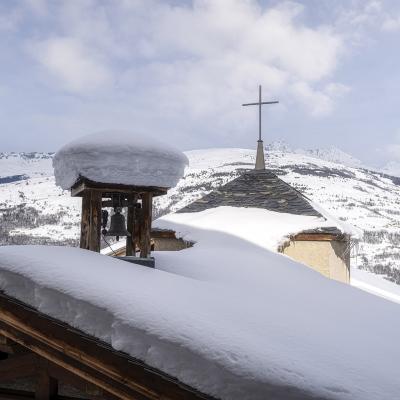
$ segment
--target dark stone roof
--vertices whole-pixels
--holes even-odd
[[[320,213],[312,207],[308,200],[298,191],[279,178],[273,173],[267,170],[250,170],[233,180],[223,186],[216,189],[207,195],[179,210],[179,213],[199,212],[204,210],[221,206],[226,206],[256,208],[260,208],[278,212],[300,215],[316,216],[323,217]]]
[[[343,235],[343,234],[337,227],[331,226],[333,227],[322,227],[313,229],[305,230],[300,233],[305,234],[316,234],[321,233],[334,235],[338,236],[339,235]]]

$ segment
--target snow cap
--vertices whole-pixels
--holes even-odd
[[[79,138],[63,146],[55,155],[53,161],[54,172],[57,185],[64,189],[70,189],[81,176],[96,182],[140,186],[153,186],[167,188],[175,186],[184,173],[184,169],[188,164],[188,159],[182,152],[147,135],[140,135],[124,131],[103,131]]]

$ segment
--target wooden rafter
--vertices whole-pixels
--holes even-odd
[[[85,178],[81,178],[72,186],[71,191],[71,195],[74,197],[81,197],[86,190],[90,190],[99,191],[106,195],[112,193],[122,193],[126,194],[147,193],[149,192],[156,196],[162,195],[167,193],[168,188],[159,187],[151,186],[140,186],[117,184],[107,184],[96,182],[90,180]]]
[[[348,236],[346,235],[341,234],[319,233],[298,233],[300,234],[293,235],[290,239],[297,241],[344,241],[348,240]]]
[[[134,400],[187,400],[210,399],[210,397],[202,394],[160,371],[156,370],[137,360],[113,349],[107,344],[85,334],[59,321],[40,313],[32,308],[5,295],[0,294],[0,335],[6,337],[24,347],[29,349],[38,356],[48,362],[48,376],[53,377],[61,370],[72,376],[76,377],[80,380],[94,385],[102,390],[108,395],[117,399]]]

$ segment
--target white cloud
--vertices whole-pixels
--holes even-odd
[[[378,152],[385,160],[394,161],[397,163],[400,162],[400,129],[398,129],[395,133],[392,140],[392,143],[390,143],[377,149]]]
[[[385,146],[383,150],[386,156],[389,160],[393,160],[400,161],[400,144],[392,144]]]
[[[324,92],[332,98],[337,99],[335,98],[340,98],[344,96],[351,91],[351,88],[348,86],[340,83],[332,82],[328,84],[324,87]]]
[[[30,54],[40,67],[41,75],[53,89],[77,94],[87,99],[86,113],[73,118],[91,118],[98,123],[94,128],[104,128],[116,123],[120,126],[134,119],[136,128],[141,130],[171,128],[199,136],[206,132],[210,136],[222,138],[229,135],[232,140],[253,129],[257,121],[250,110],[245,110],[240,106],[244,102],[256,100],[258,84],[262,84],[265,99],[279,99],[282,103],[269,112],[279,116],[297,107],[310,117],[324,117],[333,111],[338,94],[345,95],[345,87],[335,80],[334,75],[346,47],[342,37],[333,26],[326,25],[311,26],[303,20],[304,6],[294,2],[279,2],[276,6],[264,7],[254,0],[196,0],[188,4],[151,0],[101,2],[84,1],[58,2],[48,5],[37,2],[42,30],[27,41]]]
[[[25,0],[26,5],[38,16],[44,16],[48,13],[48,9],[46,0]]]
[[[217,91],[220,84],[225,90],[239,86],[241,91],[248,91],[260,82],[266,85],[266,90],[276,94],[290,87],[290,82],[312,84],[330,76],[336,68],[343,46],[341,37],[325,26],[310,29],[299,20],[304,7],[295,3],[285,2],[276,7],[263,9],[255,1],[225,0],[216,1],[206,0],[194,1],[192,6],[171,6],[162,1],[139,1],[132,2],[120,2],[107,5],[89,2],[66,2],[59,14],[61,26],[67,38],[58,37],[45,40],[39,46],[38,61],[52,73],[64,81],[64,87],[79,91],[104,83],[108,78],[109,64],[117,65],[113,71],[115,79],[137,69],[146,70],[146,66],[161,65],[172,72],[163,84],[169,86],[209,86]],[[96,49],[102,57],[91,54],[87,49]],[[125,63],[124,71],[120,70],[119,63]]]
[[[385,31],[392,32],[396,32],[396,31],[400,30],[400,16],[395,17],[391,17],[387,16],[384,20],[382,25],[382,29]]]
[[[31,53],[36,59],[51,75],[60,80],[64,89],[73,92],[81,93],[103,87],[109,83],[111,76],[106,67],[102,64],[101,59],[96,59],[96,56],[91,53],[90,49],[86,48],[81,44],[77,38],[55,37],[43,41],[31,43],[30,48]]]
[[[312,116],[319,117],[327,115],[332,111],[333,107],[333,102],[331,97],[326,93],[322,91],[317,91],[313,89],[307,83],[303,82],[298,82],[293,85],[291,89],[294,96],[298,99],[303,103],[305,108],[308,109]]]
[[[0,4],[0,31],[15,31],[20,23],[23,17],[23,13],[21,8],[16,5],[9,9],[2,9],[6,4]]]
[[[371,31],[395,32],[400,30],[400,10],[392,5],[388,4],[388,2],[383,0],[370,0],[368,1],[355,1],[351,7],[342,12],[340,17],[337,22],[341,29],[347,31],[346,36],[351,40],[358,42],[369,41],[371,36]]]

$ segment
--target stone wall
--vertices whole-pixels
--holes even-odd
[[[337,280],[346,283],[350,283],[350,256],[348,250],[349,241],[323,241],[311,240],[303,241],[291,240],[281,249],[282,253],[289,256],[295,260],[303,263],[329,278]]]

